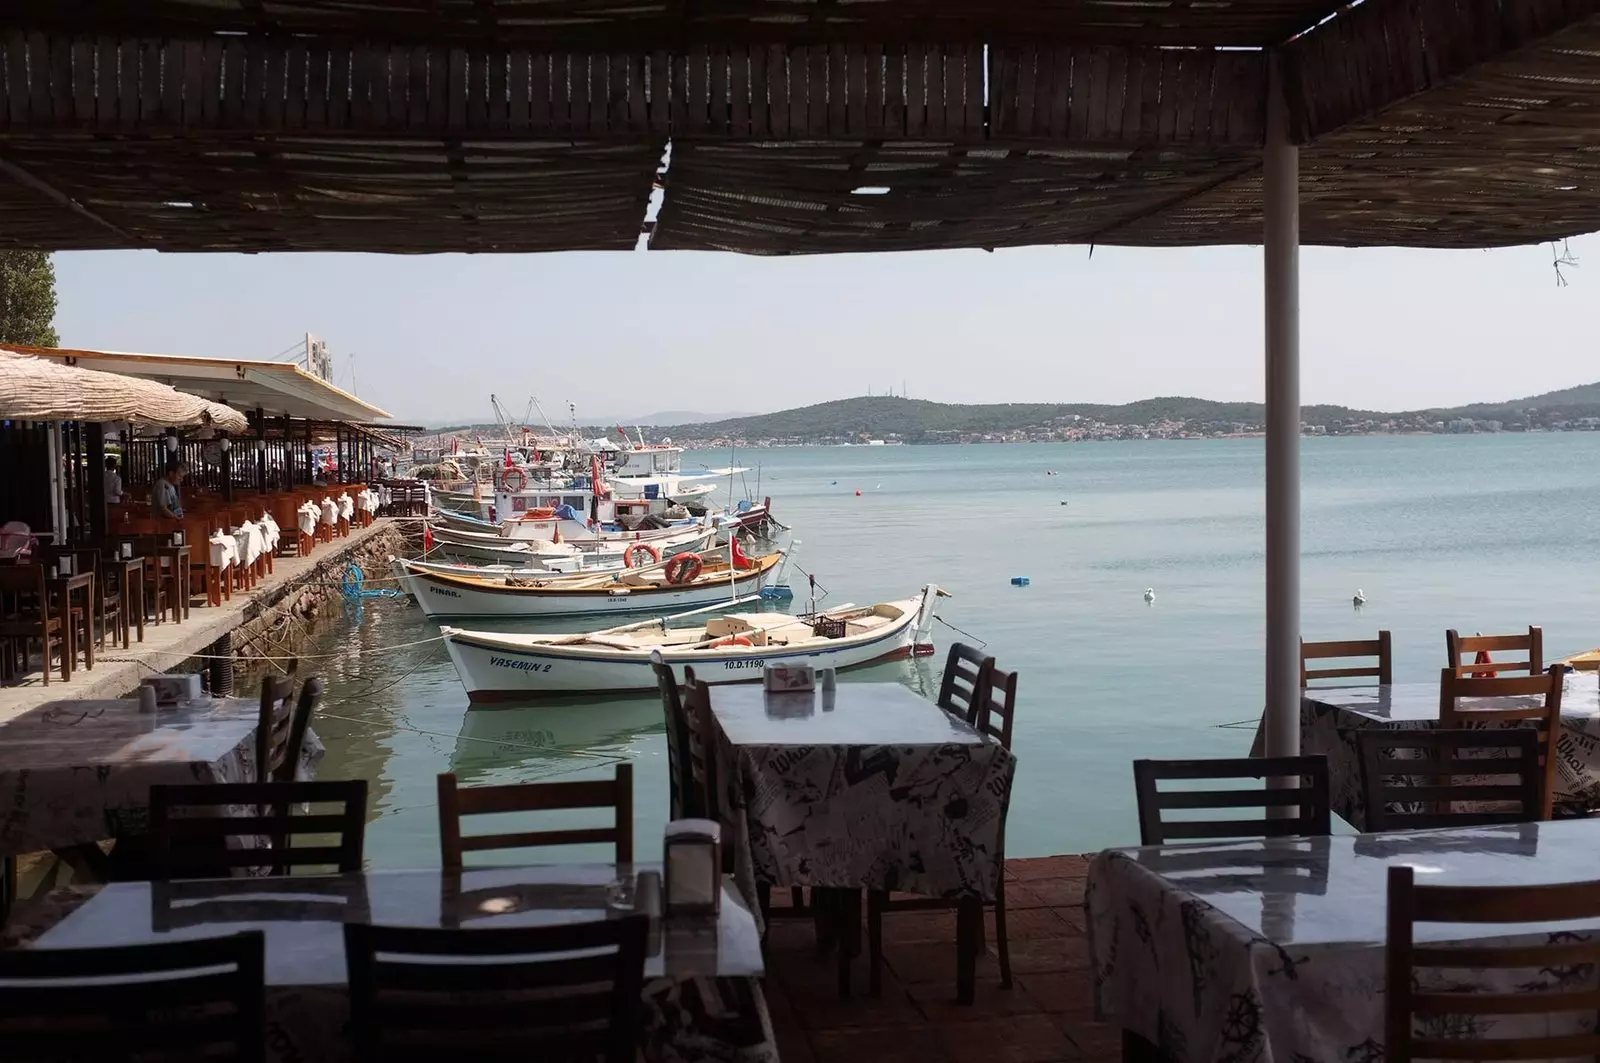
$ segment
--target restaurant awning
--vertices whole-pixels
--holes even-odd
[[[120,421],[165,427],[184,428],[212,427],[236,433],[249,430],[246,416],[225,405],[187,394],[156,382],[65,365],[57,362],[0,349],[0,417],[16,420],[110,422]]]
[[[59,348],[38,348],[7,345],[0,347],[57,362],[155,381],[246,411],[260,409],[269,417],[287,416],[306,420],[367,422],[389,418],[389,413],[348,393],[293,363],[126,353]]]

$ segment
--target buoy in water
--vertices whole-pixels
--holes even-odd
[[[1031,581],[1029,577],[1025,576],[1013,576],[1010,581],[1013,586],[1028,586]]]
[[[862,491],[860,489],[856,489],[854,493],[858,497],[862,495]]]
[[[1147,587],[1144,592],[1143,599],[1147,604],[1153,603],[1155,599],[1155,593],[1152,588]]]
[[[832,480],[830,484],[836,486],[839,482],[836,480]]]
[[[1358,609],[1367,603],[1367,599],[1362,589],[1358,588],[1352,599],[1353,606]]]
[[[1059,504],[1062,506],[1068,506],[1069,502],[1066,500],[1061,500]]]

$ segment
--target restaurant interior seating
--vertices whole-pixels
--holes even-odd
[[[994,664],[994,659],[963,643],[953,643],[948,652],[936,703],[943,709],[975,726],[977,715],[981,707],[982,692],[987,682],[987,674]]]
[[[1439,727],[1446,729],[1457,729],[1471,726],[1531,724],[1538,732],[1540,744],[1540,763],[1544,774],[1541,819],[1549,819],[1553,814],[1559,760],[1558,747],[1561,725],[1561,707],[1564,684],[1564,666],[1553,665],[1548,672],[1524,676],[1498,676],[1484,678],[1461,675],[1447,667],[1441,671]],[[1491,708],[1462,705],[1461,698],[1528,698],[1525,704],[1499,704]]]
[[[1457,676],[1481,675],[1486,676],[1514,672],[1536,675],[1543,672],[1542,627],[1530,626],[1525,635],[1486,635],[1461,636],[1454,628],[1446,631],[1448,664]],[[1519,659],[1494,661],[1490,654],[1506,651],[1524,652],[1527,657]],[[1466,655],[1472,655],[1473,660],[1462,661]]]
[[[103,948],[0,950],[0,1053],[6,1060],[100,1060],[221,1058],[259,1063],[264,1057],[264,936],[257,930],[201,939]]]
[[[290,874],[295,868],[332,867],[341,872],[358,872],[362,863],[368,787],[366,780],[155,785],[150,790],[149,866],[152,879],[226,877],[238,869],[277,875]],[[321,804],[336,806],[333,812],[312,811],[296,814],[296,808]],[[310,836],[309,844],[295,845],[295,836]]]
[[[1301,639],[1301,687],[1305,688],[1314,682],[1328,680],[1346,680],[1354,678],[1373,678],[1380,686],[1393,683],[1391,632],[1380,629],[1375,640],[1307,642]],[[1330,667],[1310,668],[1308,661],[1344,661],[1374,658],[1365,664],[1341,664]]]
[[[1015,714],[1018,673],[1002,671],[994,667],[994,659],[989,657],[979,670],[983,685],[977,690],[977,729],[1010,750]],[[867,912],[867,933],[869,964],[869,991],[876,996],[881,990],[881,973],[883,962],[883,915],[888,912],[960,908],[955,898],[895,897],[886,891],[868,891]],[[1006,920],[1004,873],[998,881],[994,902],[996,943],[1002,988],[1011,988],[1012,978]],[[1002,807],[1001,844],[998,860],[1004,865],[1004,819],[1009,807]],[[976,930],[981,941],[982,921],[980,916]]]
[[[613,779],[513,784],[477,787],[460,787],[454,773],[442,773],[437,776],[439,824],[442,863],[445,868],[462,868],[464,852],[585,844],[611,844],[616,863],[633,862],[633,771],[630,763],[619,763]],[[462,820],[464,816],[609,808],[614,814],[614,825],[608,826],[481,834],[462,834]]]
[[[1600,944],[1571,934],[1535,932],[1518,934],[1515,926],[1600,919],[1600,881],[1533,886],[1416,885],[1414,867],[1402,863],[1388,868],[1384,1059],[1389,1063],[1408,1063],[1412,1059],[1545,1060],[1600,1056],[1600,1035],[1592,1024],[1600,999],[1591,977],[1578,982],[1559,976],[1541,981],[1540,972],[1591,972],[1600,955]],[[1472,940],[1461,944],[1417,939],[1417,924],[1473,924]],[[1466,969],[1500,975],[1498,987],[1459,983],[1459,974]]]
[[[1368,833],[1526,822],[1545,818],[1545,777],[1541,736],[1532,728],[1511,727],[1483,729],[1440,729],[1368,730],[1356,735],[1361,748],[1365,826]]]
[[[1295,757],[1177,760],[1134,760],[1133,765],[1142,846],[1189,840],[1328,835],[1331,830],[1330,789],[1327,757],[1318,755]],[[1164,781],[1260,780],[1296,777],[1299,783],[1293,788],[1160,789],[1158,783]],[[1262,818],[1170,819],[1163,814],[1169,810],[1198,811],[1237,809],[1260,810]],[[1270,808],[1293,809],[1293,815],[1274,817],[1267,814]]]
[[[635,1063],[649,919],[642,914],[619,918],[554,926],[477,929],[412,928],[350,923],[343,926],[351,1006],[351,1032],[358,1062],[389,1063],[454,1056],[461,1059],[603,1060],[607,1063]]]

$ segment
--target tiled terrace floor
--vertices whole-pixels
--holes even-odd
[[[868,997],[866,955],[856,961],[851,999],[838,997],[834,958],[818,956],[810,921],[774,919],[769,932],[766,990],[783,1063],[1043,1063],[1120,1060],[1120,1029],[1094,1021],[1091,974],[1082,907],[1087,858],[1078,855],[1007,861],[1008,922],[1014,983],[1011,989],[1000,988],[991,911],[986,932],[987,953],[979,960],[976,1004],[966,1007],[955,1004],[955,921],[953,912],[893,912],[884,916],[885,966],[881,996]]]

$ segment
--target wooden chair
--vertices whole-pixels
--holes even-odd
[[[895,899],[886,891],[869,891],[867,915],[869,966],[869,991],[875,996],[881,991],[882,943],[882,919],[885,912],[937,909],[959,909],[960,901],[948,898],[915,898]],[[1018,673],[991,669],[978,716],[978,729],[1010,751],[1014,719]],[[1005,822],[1008,811],[1009,799],[1001,810],[1001,850],[995,856],[1002,869],[993,906],[995,913],[995,932],[1002,988],[1011,988],[1012,982],[1005,900],[1004,849]],[[978,924],[980,942],[982,922],[980,917]]]
[[[974,725],[983,697],[983,690],[989,670],[993,667],[994,659],[965,644],[955,642],[949,650],[936,703],[942,708]]]
[[[1543,818],[1544,776],[1539,735],[1532,728],[1498,728],[1490,729],[1365,730],[1358,733],[1363,777],[1364,829],[1370,833],[1435,828],[1528,822]],[[1455,777],[1470,776],[1474,781],[1457,783]],[[1456,808],[1460,802],[1470,803],[1473,808]]]
[[[265,1059],[264,990],[264,936],[255,930],[225,936],[118,947],[58,949],[41,948],[0,951],[0,979],[7,983],[0,996],[0,1055],[9,1060],[225,1059],[260,1063]]]
[[[1496,676],[1506,672],[1519,672],[1534,675],[1544,672],[1542,649],[1542,628],[1531,625],[1525,635],[1460,636],[1454,628],[1446,631],[1448,663],[1457,676]],[[1463,656],[1494,653],[1492,652],[1519,651],[1528,654],[1525,660],[1495,661],[1462,661]]]
[[[310,677],[302,686],[294,712],[287,739],[279,764],[273,771],[272,780],[278,782],[294,782],[312,717],[320,707],[326,683],[321,677]]]
[[[290,874],[295,867],[332,866],[342,873],[358,872],[362,865],[367,794],[366,780],[157,785],[150,789],[150,866],[152,879],[226,877],[236,868],[266,869],[270,874]],[[301,804],[338,805],[337,812],[296,815],[292,811]],[[333,836],[319,844],[294,846],[294,835]],[[173,815],[178,808],[192,814]]]
[[[1331,828],[1330,795],[1327,757],[1319,755],[1295,757],[1192,760],[1137,760],[1133,762],[1142,846],[1194,839],[1224,839],[1329,835]],[[1295,788],[1178,790],[1159,790],[1157,784],[1161,780],[1224,780],[1263,779],[1296,776],[1301,781]],[[1294,817],[1214,820],[1166,820],[1162,814],[1165,809],[1204,810],[1295,808]]]
[[[344,930],[355,1059],[362,1063],[431,1059],[447,1054],[463,1059],[635,1062],[639,1043],[648,917],[635,916],[555,926],[472,929],[406,928],[347,923]]]
[[[690,765],[691,750],[695,743],[683,703],[681,693],[672,670],[656,653],[652,655],[652,668],[656,676],[662,701],[668,753],[669,779],[669,819],[703,818],[705,814],[703,780],[698,788],[686,773]],[[685,668],[686,682],[695,682],[692,668]]]
[[[1376,678],[1378,685],[1389,685],[1393,683],[1391,632],[1381,629],[1376,640],[1313,642],[1301,641],[1301,685],[1304,690],[1312,681],[1355,678]],[[1311,669],[1306,662],[1314,660],[1344,660],[1376,657],[1376,663]]]
[[[1600,1056],[1600,1033],[1578,1029],[1580,1015],[1592,1019],[1600,1005],[1600,992],[1587,980],[1575,984],[1558,973],[1582,971],[1600,961],[1600,941],[1575,941],[1570,934],[1540,932],[1534,925],[1600,918],[1600,881],[1530,886],[1483,886],[1415,885],[1413,867],[1404,864],[1389,867],[1384,1046],[1387,1063],[1408,1063],[1412,1060],[1543,1060]],[[1471,940],[1457,944],[1415,941],[1417,924],[1474,924]],[[1460,971],[1471,968],[1499,974],[1505,988],[1480,991],[1458,988]],[[1526,1036],[1506,1036],[1501,1019],[1521,1021]],[[1414,1033],[1418,1016],[1427,1016],[1424,1035]],[[1442,980],[1420,974],[1427,971],[1448,972]],[[1463,934],[1452,929],[1449,936],[1459,942]],[[1540,943],[1527,944],[1530,930]],[[1559,1032],[1562,1022],[1570,1023],[1569,1032]]]
[[[289,677],[269,676],[263,678],[260,696],[258,723],[255,735],[255,781],[272,781],[277,779],[279,770],[285,761],[289,737],[293,722],[293,712],[289,705],[293,692],[293,681]]]
[[[73,661],[66,626],[61,616],[53,615],[43,565],[0,565],[0,640],[5,641],[8,660],[14,649],[20,650],[22,672],[27,672],[28,645],[36,640],[41,644],[43,685],[49,685],[52,650],[59,651],[62,682],[70,681]]]
[[[1561,706],[1564,682],[1563,666],[1553,665],[1547,673],[1525,676],[1483,678],[1463,677],[1451,668],[1442,669],[1440,689],[1440,727],[1446,730],[1488,725],[1514,725],[1531,722],[1539,735],[1543,793],[1540,820],[1552,817],[1556,784]],[[1524,704],[1490,708],[1461,707],[1460,698],[1525,698]]]
[[[618,764],[614,779],[604,780],[517,784],[460,788],[453,773],[441,773],[437,779],[442,863],[445,868],[462,868],[464,852],[516,848],[598,843],[613,844],[616,863],[631,863],[633,858],[633,776],[631,763]],[[503,813],[608,808],[615,810],[614,826],[464,836],[461,831],[461,816]]]

